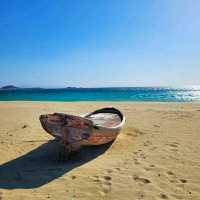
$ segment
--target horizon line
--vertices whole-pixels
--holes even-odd
[[[2,88],[8,86],[13,86],[17,88],[15,89],[90,89],[111,88],[154,88],[158,87],[163,88],[200,88],[200,85],[151,85],[129,86],[90,86],[86,87],[78,86],[69,86],[63,87],[65,86],[59,87],[49,87],[33,86],[28,87],[24,86],[8,85],[2,85],[1,87],[0,85],[0,89],[4,89]]]

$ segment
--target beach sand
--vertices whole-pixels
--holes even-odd
[[[200,104],[196,103],[160,103],[92,102],[62,103],[40,102],[0,102],[0,199],[25,200],[42,199],[77,200],[113,199],[114,200],[142,200],[173,199],[196,200],[200,200]],[[58,158],[60,144],[54,141],[41,127],[38,119],[40,114],[59,112],[78,114],[86,113],[105,106],[113,106],[123,111],[127,119],[125,126],[118,137],[112,144],[96,147],[91,147],[83,148],[79,154],[75,156],[69,161],[61,162]]]

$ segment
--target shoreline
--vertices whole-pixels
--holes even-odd
[[[176,101],[145,101],[41,101],[21,100],[17,100],[1,101],[0,99],[0,103],[44,103],[42,102],[49,103],[78,103],[76,104],[80,103],[80,104],[84,103],[88,104],[86,103],[113,103],[118,104],[116,103],[122,104],[126,103],[133,104],[200,104],[200,101],[190,101],[186,102]]]

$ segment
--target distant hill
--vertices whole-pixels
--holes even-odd
[[[81,87],[67,87],[63,89],[73,90],[78,89],[84,89]]]
[[[7,85],[0,88],[3,89],[8,90],[11,89],[18,89],[20,88],[13,85]]]

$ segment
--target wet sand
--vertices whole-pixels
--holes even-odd
[[[111,199],[118,200],[142,200],[173,199],[196,200],[200,199],[200,104],[196,103],[140,103],[92,102],[62,103],[40,102],[0,102],[0,199],[25,200],[40,199],[79,200]],[[38,118],[40,114],[58,112],[62,112],[74,114],[83,114],[105,106],[113,106],[123,111],[127,119],[125,126],[118,138],[111,144],[95,147],[88,147],[83,149],[69,161],[63,162],[59,160],[60,145],[41,128]]]

